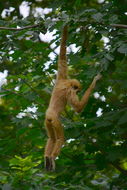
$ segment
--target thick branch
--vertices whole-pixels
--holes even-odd
[[[31,25],[20,28],[16,28],[6,27],[2,27],[1,25],[0,30],[6,30],[19,31],[26,29],[39,27],[41,25],[39,24],[34,24],[36,25]]]
[[[111,24],[110,26],[117,28],[126,28],[127,30],[127,25],[119,24]]]

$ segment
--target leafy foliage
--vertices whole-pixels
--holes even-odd
[[[127,130],[126,126],[127,122],[127,56],[127,29],[119,27],[113,27],[113,24],[126,24],[127,19],[126,10],[127,4],[126,0],[121,2],[117,0],[113,1],[81,0],[71,1],[47,0],[39,1],[27,0],[27,5],[30,9],[29,15],[24,18],[19,11],[19,6],[24,2],[17,0],[10,1],[8,0],[1,2],[0,9],[2,14],[6,8],[6,17],[1,17],[0,26],[14,28],[19,27],[25,27],[29,25],[40,24],[36,27],[22,30],[2,30],[0,27],[0,64],[1,72],[8,70],[7,84],[1,86],[0,93],[0,120],[1,126],[0,143],[0,161],[1,167],[0,172],[1,190],[12,189],[16,190],[20,189],[25,190],[41,189],[48,190],[73,190],[78,189],[93,190],[115,190],[119,189],[123,190],[127,190]],[[75,53],[73,49],[68,52],[69,68],[69,73],[71,77],[76,78],[81,81],[84,90],[87,88],[95,74],[102,72],[103,76],[102,80],[98,84],[95,90],[99,96],[91,96],[89,103],[80,115],[75,114],[68,105],[61,118],[65,128],[66,143],[62,150],[60,157],[57,160],[57,167],[56,172],[50,173],[46,173],[43,167],[44,163],[43,156],[44,148],[47,137],[45,132],[44,123],[45,112],[47,108],[52,89],[57,68],[57,53],[56,48],[59,46],[61,30],[64,23],[69,23],[69,34],[68,47],[74,44],[79,50]],[[54,37],[50,42],[45,42],[39,37],[41,33],[45,34],[48,31],[52,32],[55,28]],[[42,16],[35,15],[37,7],[43,8],[52,8],[52,10]],[[98,118],[96,113],[100,107],[102,110],[102,115]],[[10,7],[14,7],[13,11],[9,12]]]

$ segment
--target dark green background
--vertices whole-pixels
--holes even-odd
[[[57,0],[29,1],[30,13],[28,17],[24,18],[19,14],[19,7],[23,1],[20,0],[0,1],[0,14],[4,10],[14,6],[15,10],[5,18],[0,18],[0,26],[9,27],[23,27],[39,23],[39,27],[18,31],[4,30],[0,30],[0,71],[8,70],[7,85],[2,86],[0,93],[2,96],[0,102],[0,171],[1,190],[35,190],[78,190],[127,190],[127,56],[127,29],[116,27],[112,27],[112,24],[127,24],[127,0],[122,0],[106,1],[99,3],[95,0]],[[47,56],[54,51],[50,46],[55,40],[57,46],[59,46],[61,30],[65,22],[69,22],[69,34],[68,45],[73,44],[82,48],[76,53],[68,53],[69,67],[69,73],[72,78],[76,78],[82,82],[83,89],[87,89],[94,76],[102,70],[103,77],[94,90],[107,99],[104,103],[100,98],[96,99],[92,95],[87,106],[79,116],[68,106],[61,119],[64,125],[66,140],[71,139],[75,140],[65,144],[59,157],[56,162],[56,172],[47,173],[43,167],[44,163],[43,156],[44,148],[47,138],[44,126],[44,122],[45,112],[48,106],[50,96],[57,67],[57,56],[51,63],[49,67],[45,70],[45,63],[51,59]],[[56,39],[49,43],[45,43],[40,40],[38,36],[40,32],[45,33],[57,29],[56,35]],[[37,119],[31,118],[32,112],[20,119],[16,117],[18,113],[35,104],[38,108],[36,113]],[[35,18],[33,12],[36,7],[47,8],[52,8],[52,12],[46,15],[44,19],[39,16]],[[96,117],[97,108],[103,108],[103,113],[101,117]],[[110,40],[106,46],[101,37],[106,37]],[[19,91],[13,90],[19,85]],[[14,50],[13,54],[9,54],[10,50]],[[108,92],[109,86],[113,91]],[[84,93],[82,91],[80,96]]]

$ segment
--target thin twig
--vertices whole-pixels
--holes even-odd
[[[42,96],[42,95],[38,93],[38,91],[33,88],[30,84],[23,79],[21,80],[34,92],[41,98],[44,98],[44,96]]]
[[[127,30],[127,25],[119,24],[111,24],[110,26],[117,28],[126,28]]]
[[[109,161],[109,165],[110,164],[118,170],[124,175],[127,176],[127,171],[120,167],[120,163],[118,162],[113,162]],[[102,154],[102,155],[106,156],[108,154],[100,147],[101,146],[96,143],[94,143],[92,142],[93,145],[99,149],[99,150]]]
[[[19,31],[27,29],[34,28],[41,26],[41,24],[36,24],[32,25],[29,25],[24,27],[18,28],[14,28],[1,26],[0,29],[1,30],[6,30]],[[127,28],[127,25],[121,24],[110,24],[110,26],[118,28]]]
[[[11,89],[7,89],[1,88],[6,92],[11,92],[9,93],[14,94],[21,97],[29,100],[29,98],[28,98],[23,94],[18,92],[18,93],[13,90],[14,89],[9,90]],[[43,105],[38,102],[39,101],[34,100],[34,102],[41,106]]]
[[[120,165],[116,163],[111,162],[112,166],[116,168],[118,170],[123,174],[127,176],[127,171],[120,167]]]
[[[55,85],[55,81],[54,83],[53,80],[47,71],[46,74],[49,78],[50,81],[53,86]]]
[[[1,30],[6,30],[19,31],[26,29],[35,28],[41,26],[40,24],[33,24],[35,25],[24,26],[26,27],[17,28],[5,27],[1,26],[0,29]]]
[[[111,165],[124,175],[127,176],[127,170],[124,170],[124,169],[120,167],[120,165],[119,161],[115,162],[108,161],[110,162],[107,162]],[[99,145],[95,142],[90,141],[94,147],[98,148],[102,155],[106,156],[107,154],[107,152],[103,151],[105,150],[101,148],[100,145]],[[82,134],[79,135],[82,136]],[[79,136],[76,138],[77,139]],[[85,135],[87,135],[86,133]]]

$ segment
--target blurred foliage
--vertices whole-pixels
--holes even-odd
[[[6,16],[0,18],[0,26],[9,27],[24,27],[28,25],[41,24],[37,27],[20,31],[4,30],[0,30],[0,71],[8,70],[7,85],[3,85],[0,90],[0,183],[0,189],[3,190],[35,190],[74,190],[78,189],[83,190],[126,190],[127,188],[127,122],[127,36],[127,29],[111,27],[111,24],[127,24],[127,12],[126,14],[127,1],[111,0],[107,1],[95,0],[66,0],[62,1],[56,0],[27,0],[27,5],[30,11],[28,16],[24,18],[19,11],[19,7],[23,1],[15,0],[11,1],[7,0],[1,2],[0,10],[1,14],[6,9]],[[43,167],[44,163],[43,156],[44,148],[47,138],[44,126],[45,111],[47,109],[57,69],[57,58],[56,49],[59,45],[61,32],[62,28],[65,23],[69,23],[69,34],[68,45],[75,44],[79,49],[75,54],[72,50],[68,53],[69,67],[69,73],[72,78],[76,78],[81,81],[84,90],[88,87],[92,79],[98,72],[102,72],[103,78],[98,84],[95,90],[99,94],[97,99],[92,95],[87,106],[80,115],[74,113],[72,109],[68,106],[61,119],[65,128],[66,143],[62,150],[61,154],[56,161],[56,172],[47,173]],[[39,37],[40,32],[44,34],[48,31],[52,32],[55,28],[54,38],[51,42],[43,42]],[[52,8],[52,11],[42,16],[35,16],[36,8]],[[102,115],[98,118],[96,112],[100,107],[102,110]],[[11,7],[15,8],[12,12],[8,12]],[[51,61],[51,52],[55,58]],[[31,109],[36,107],[35,114]],[[53,43],[57,44],[54,49]],[[79,95],[83,95],[83,91]]]

